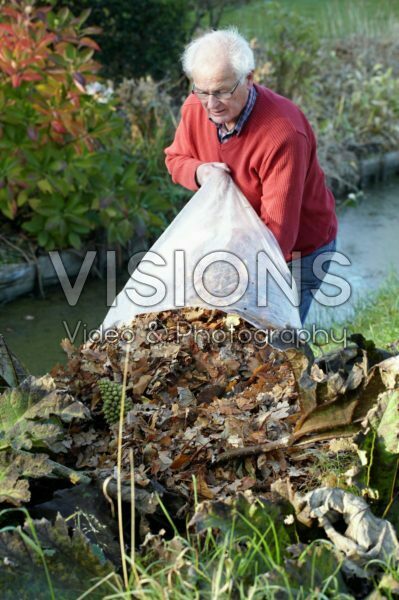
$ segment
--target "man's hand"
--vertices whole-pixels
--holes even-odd
[[[209,163],[204,163],[199,166],[196,171],[195,177],[198,185],[202,186],[205,181],[214,173],[216,169],[225,171],[230,174],[230,169],[225,163],[219,162],[211,162]]]

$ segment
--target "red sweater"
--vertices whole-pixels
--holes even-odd
[[[275,236],[287,261],[291,260],[292,251],[300,251],[304,256],[335,239],[337,231],[334,196],[326,186],[324,174],[317,160],[315,136],[308,121],[298,107],[289,100],[261,86],[255,85],[258,95],[253,109],[241,132],[223,144],[219,142],[216,127],[209,119],[199,100],[193,94],[187,98],[182,108],[182,117],[171,146],[165,149],[167,167],[174,182],[194,191],[198,189],[195,178],[196,169],[200,164],[210,162],[224,162],[229,166],[233,179],[264,222]]]

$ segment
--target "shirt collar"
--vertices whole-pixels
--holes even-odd
[[[257,93],[255,87],[251,85],[246,103],[238,118],[237,122],[232,130],[226,130],[224,124],[215,124],[217,128],[219,140],[222,142],[230,138],[231,136],[240,134],[252,111],[257,97]]]

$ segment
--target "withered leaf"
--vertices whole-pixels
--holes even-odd
[[[323,405],[316,408],[309,414],[300,420],[294,431],[295,438],[298,439],[306,435],[334,429],[351,424],[353,415],[358,402],[357,398],[348,398],[344,397],[338,401]]]
[[[170,469],[173,470],[177,470],[182,468],[191,462],[191,456],[186,454],[182,454],[178,456],[177,456],[170,465]]]
[[[139,378],[134,384],[133,382],[132,389],[134,394],[140,396],[144,393],[153,376],[150,374],[142,374]]]

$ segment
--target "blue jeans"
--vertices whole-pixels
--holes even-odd
[[[294,265],[300,265],[301,275],[301,279],[300,286],[297,285],[300,296],[300,303],[299,310],[302,323],[303,324],[309,311],[314,295],[321,285],[322,280],[313,273],[313,264],[316,257],[325,252],[334,252],[336,249],[336,240],[333,241],[319,248],[312,253],[299,259],[287,263],[291,272]],[[326,261],[323,265],[323,271],[327,272],[330,266],[331,261]],[[295,271],[293,274],[295,279]]]

